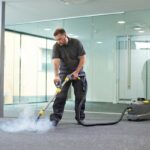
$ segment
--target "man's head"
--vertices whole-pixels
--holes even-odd
[[[63,28],[59,28],[55,30],[54,35],[55,39],[59,45],[64,45],[68,43],[68,39],[66,33],[66,32]]]

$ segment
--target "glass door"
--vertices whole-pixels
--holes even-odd
[[[119,92],[118,91],[120,101],[129,101],[139,98],[137,97],[150,98],[150,91],[149,93],[150,85],[150,36],[146,35],[147,36],[121,36],[117,37],[117,41],[118,59],[118,72],[119,82],[118,86]]]

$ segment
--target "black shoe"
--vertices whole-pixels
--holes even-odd
[[[50,122],[53,124],[51,125],[56,127],[58,123],[59,122],[53,114],[51,114],[49,120],[50,118]]]
[[[80,119],[80,120],[84,125],[84,119]],[[81,125],[78,120],[77,119],[77,124],[80,125]]]
[[[52,125],[52,126],[56,127],[58,125],[58,121],[55,120],[51,121]]]

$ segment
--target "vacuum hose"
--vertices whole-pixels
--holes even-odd
[[[79,124],[86,127],[97,126],[102,126],[113,125],[118,123],[122,120],[124,115],[125,115],[126,111],[131,111],[132,107],[129,106],[125,108],[121,114],[120,118],[117,120],[112,122],[98,123],[89,123],[91,124],[83,122],[80,118],[80,114],[82,105],[85,100],[85,99],[87,92],[87,84],[85,88],[84,94],[80,103],[77,110],[77,120]]]

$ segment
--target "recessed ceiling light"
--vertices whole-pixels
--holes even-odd
[[[52,28],[46,28],[43,30],[48,31],[52,30],[50,29]]]
[[[67,35],[72,36],[75,34],[70,33]]]
[[[141,30],[137,32],[141,33],[144,33],[146,31]]]
[[[68,33],[69,36],[75,38],[77,38],[80,37],[76,35],[71,33]]]
[[[71,36],[74,38],[78,38],[80,36],[75,35]]]
[[[100,41],[95,42],[98,44],[102,44],[104,42]]]
[[[139,27],[134,27],[134,30],[141,30],[143,28]]]
[[[125,24],[127,22],[123,21],[119,21],[116,23],[121,24]]]

